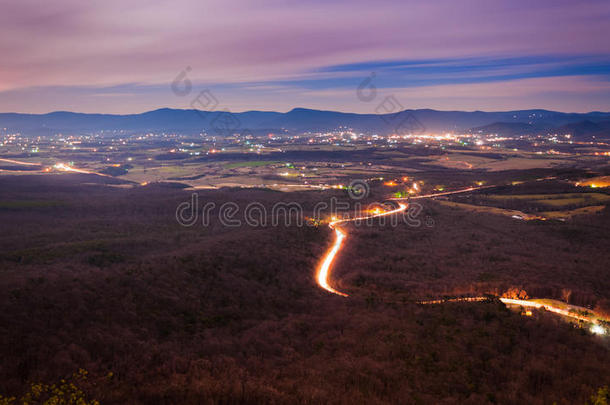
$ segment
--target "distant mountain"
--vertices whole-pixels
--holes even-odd
[[[594,122],[588,120],[584,121],[564,125],[556,129],[556,132],[560,134],[570,134],[578,139],[584,139],[601,138],[610,139],[610,121],[604,121]]]
[[[492,134],[497,134],[506,136],[523,135],[528,135],[546,133],[553,130],[554,126],[547,124],[535,124],[516,122],[498,122],[491,124],[473,128],[469,131],[473,133]]]
[[[558,134],[571,134],[575,139],[582,140],[590,140],[595,138],[602,139],[610,139],[610,121],[604,121],[594,122],[589,120],[585,120],[559,126],[555,126],[547,122],[543,122],[534,124],[528,123],[498,122],[483,126],[473,128],[469,131],[473,133],[497,134],[506,136],[549,133]]]
[[[341,127],[351,128],[357,131],[383,133],[412,133],[478,130],[496,132],[519,133],[558,128],[585,122],[600,126],[602,131],[606,129],[604,122],[610,121],[610,113],[594,112],[584,114],[555,112],[544,110],[530,110],[499,112],[485,112],[439,111],[427,109],[406,110],[390,114],[359,114],[296,108],[286,113],[257,111],[234,113],[218,111],[183,110],[165,108],[140,114],[122,115],[73,113],[64,111],[42,114],[0,113],[0,128],[35,135],[62,133],[70,134],[109,131],[141,132],[152,131],[195,133],[205,131],[212,134],[225,135],[232,133],[267,131],[272,132],[284,130],[294,132],[335,130]]]

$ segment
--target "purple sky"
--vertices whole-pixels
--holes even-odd
[[[468,110],[497,110],[543,108],[564,111],[610,110],[610,0],[533,0],[321,1],[240,0],[228,1],[179,0],[171,2],[136,0],[56,0],[52,2],[0,0],[0,111],[41,112],[64,110],[87,112],[130,113],[165,107],[188,108],[199,91],[209,89],[222,107],[235,111],[255,109],[285,111],[298,107],[373,113],[377,101],[365,102],[356,97],[357,86],[374,71],[379,100],[393,94],[405,108],[426,108]],[[186,67],[193,86],[192,93],[181,97],[171,92],[170,83]]]

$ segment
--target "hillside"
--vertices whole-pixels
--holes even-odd
[[[83,368],[89,372],[88,380],[77,385],[103,404],[294,403],[399,403],[408,398],[415,404],[446,403],[566,404],[583,403],[606,381],[610,354],[599,339],[545,312],[527,318],[495,301],[419,306],[409,299],[511,286],[558,289],[566,282],[574,283],[574,297],[589,302],[609,297],[606,279],[608,233],[596,229],[608,230],[608,212],[569,224],[528,224],[490,215],[470,217],[435,204],[425,205],[426,212],[434,216],[437,228],[386,228],[376,225],[355,230],[337,264],[337,282],[353,294],[348,301],[317,288],[312,273],[331,236],[327,227],[226,227],[215,219],[207,226],[181,227],[175,222],[175,206],[189,198],[189,192],[155,186],[137,189],[117,189],[91,184],[91,176],[70,175],[41,177],[3,177],[0,182],[0,216],[4,229],[0,251],[0,342],[0,395],[19,395],[33,382],[53,383]],[[335,194],[297,193],[290,195],[259,190],[224,190],[201,192],[201,201],[271,204],[296,199],[310,209],[321,199]]]

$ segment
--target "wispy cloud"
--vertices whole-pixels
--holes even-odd
[[[608,77],[610,48],[609,35],[610,3],[606,0],[541,0],[534,2],[523,0],[478,0],[421,2],[413,0],[351,1],[323,1],[236,0],[230,3],[220,0],[178,0],[170,4],[141,0],[127,2],[116,0],[96,1],[56,0],[51,8],[33,0],[0,4],[0,45],[2,60],[0,68],[0,109],[26,111],[64,109],[75,107],[116,112],[142,110],[152,105],[182,105],[183,101],[174,99],[169,91],[163,92],[179,71],[191,65],[190,79],[199,86],[216,88],[230,100],[249,99],[252,91],[261,91],[259,98],[271,109],[283,110],[303,102],[308,106],[320,104],[320,100],[304,99],[302,91],[350,89],[364,75],[377,72],[377,86],[385,88],[423,87],[512,81],[520,79],[577,76]],[[112,102],[101,103],[98,89],[126,86],[127,92],[113,91]],[[68,97],[52,97],[51,92],[74,95],[71,102]],[[340,103],[326,99],[328,109]],[[480,109],[493,108],[482,99]],[[98,99],[97,109],[89,100]]]

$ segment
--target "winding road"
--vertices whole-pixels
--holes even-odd
[[[333,244],[325,255],[323,260],[317,271],[316,280],[319,286],[323,289],[331,293],[348,298],[348,294],[341,292],[330,286],[329,282],[329,278],[333,262],[336,256],[340,250],[347,234],[336,226],[340,224],[359,220],[363,220],[395,214],[406,210],[409,204],[398,202],[399,207],[393,210],[376,213],[371,215],[345,219],[334,220],[329,223],[329,227],[335,232],[335,239]],[[396,201],[415,199],[429,198],[473,191],[488,188],[495,186],[483,186],[481,187],[473,187],[452,191],[418,196],[414,196],[403,198],[391,198],[391,200]]]
[[[316,279],[319,286],[323,289],[331,293],[345,297],[349,295],[341,292],[330,286],[329,281],[330,273],[334,259],[340,250],[347,234],[336,226],[348,222],[356,221],[391,215],[405,211],[409,204],[398,202],[399,207],[393,210],[376,213],[371,215],[345,219],[334,220],[329,223],[329,227],[335,232],[335,239],[333,244],[326,254],[316,273]],[[391,198],[391,200],[398,201],[412,199],[416,199],[429,198],[473,191],[486,188],[495,187],[493,186],[485,186],[481,187],[473,187],[447,192],[402,198]]]
[[[348,297],[349,295],[334,288],[328,283],[334,260],[342,247],[347,235],[344,231],[338,228],[337,225],[344,223],[396,214],[404,211],[408,208],[408,204],[398,202],[400,200],[430,198],[473,191],[487,188],[496,187],[492,185],[488,186],[474,187],[447,192],[417,196],[406,198],[391,198],[398,203],[399,207],[393,210],[376,213],[371,215],[352,218],[334,220],[329,223],[329,227],[335,232],[335,239],[333,244],[326,254],[316,273],[316,281],[320,287],[330,293],[344,297]],[[588,322],[591,322],[593,326],[592,331],[597,334],[604,334],[608,332],[595,321],[589,318],[568,310],[550,305],[528,300],[504,298],[500,298],[500,301],[507,305],[516,305],[528,308],[542,308],[548,311],[570,318]],[[440,304],[448,302],[464,301],[465,302],[474,302],[486,300],[486,297],[463,297],[465,298],[445,299],[418,302],[421,304]]]
[[[338,228],[337,225],[348,222],[392,215],[406,210],[409,205],[402,203],[398,203],[399,207],[393,210],[378,213],[366,216],[330,221],[329,226],[335,233],[335,240],[332,246],[325,256],[323,261],[318,269],[316,278],[319,286],[325,290],[331,293],[345,297],[349,295],[339,291],[330,286],[328,280],[332,264],[346,237],[346,233]]]

